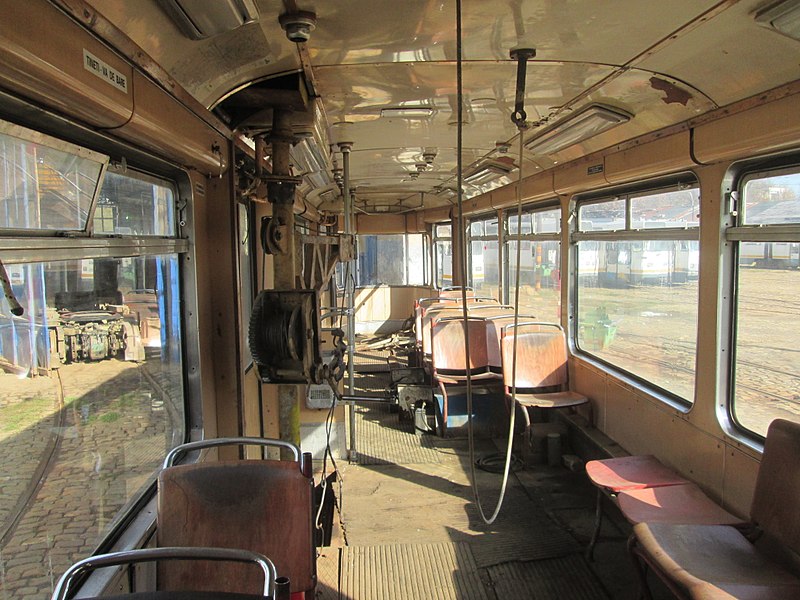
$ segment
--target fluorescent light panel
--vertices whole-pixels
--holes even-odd
[[[202,39],[230,31],[258,19],[259,15],[257,7],[254,0],[159,0],[159,3],[185,34],[192,39]]]
[[[625,112],[598,104],[594,104],[579,112],[572,115],[557,123],[550,129],[534,137],[524,144],[531,153],[544,155],[556,153],[560,150],[597,135],[630,120],[631,116]]]
[[[772,28],[783,34],[800,41],[800,0],[788,0],[777,4],[766,10],[759,12],[756,16],[756,22],[760,25]]]
[[[479,165],[471,172],[464,177],[464,181],[472,185],[480,185],[488,183],[503,176],[508,175],[516,166],[511,164],[496,162],[492,161],[483,163]]]
[[[381,109],[381,117],[420,118],[425,118],[429,117],[434,113],[433,108],[426,106],[406,106],[402,107],[391,107]]]

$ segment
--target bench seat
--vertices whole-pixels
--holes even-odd
[[[622,491],[617,496],[617,503],[622,513],[631,524],[644,523],[675,523],[684,524],[744,526],[746,521],[728,512],[704,494],[699,487],[691,483],[681,484]]]
[[[647,555],[647,562],[672,590],[682,598],[704,598],[708,599],[741,598],[730,594],[737,588],[755,598],[773,597],[787,599],[800,597],[800,579],[774,563],[765,556],[734,527],[719,525],[680,525],[665,523],[641,523],[634,526],[635,553]]]
[[[800,554],[800,514],[796,502],[800,494],[800,470],[797,465],[797,458],[800,454],[800,423],[776,418],[769,426],[750,511],[746,538],[741,529],[720,525],[694,525],[646,522],[635,525],[629,544],[641,577],[643,593],[648,596],[644,566],[648,565],[678,597],[704,600],[800,598],[800,569],[797,558]]]

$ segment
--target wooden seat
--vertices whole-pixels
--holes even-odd
[[[664,465],[656,457],[649,455],[637,455],[600,460],[590,461],[586,464],[586,472],[593,484],[615,493],[627,490],[641,489],[687,483],[688,481]]]
[[[516,385],[516,404],[525,408],[559,408],[576,406],[588,402],[588,397],[568,389],[567,349],[564,331],[559,325],[550,323],[524,322],[516,325],[510,324],[503,327],[501,345],[503,380],[507,400],[511,402],[513,389]],[[514,342],[516,338],[516,373],[513,372]],[[530,426],[530,419],[527,410],[522,410],[526,420],[526,426]]]
[[[702,584],[693,589],[693,596],[698,600],[783,600],[800,598],[800,584],[781,584],[773,583],[769,585],[737,584],[722,584],[716,585]]]
[[[431,346],[431,332],[434,322],[442,318],[457,317],[463,315],[463,304],[454,300],[429,307],[420,318],[419,334],[420,360],[419,364],[430,366]],[[471,312],[474,308],[495,307],[500,305],[493,299],[486,297],[480,298],[470,298],[467,307],[467,313]]]
[[[313,598],[316,581],[315,547],[313,533],[313,488],[309,462],[301,461],[298,450],[293,446],[296,459],[291,461],[261,460],[228,460],[165,467],[159,475],[158,490],[157,542],[159,546],[200,546],[230,548],[242,548],[270,556],[280,573],[290,578],[292,598]],[[205,591],[218,589],[219,582],[224,582],[226,590],[242,593],[252,593],[255,584],[252,575],[239,565],[210,564],[201,570],[172,563],[158,566],[159,579],[165,590],[188,590]],[[176,451],[191,451],[204,447],[231,444],[290,445],[285,442],[255,438],[224,438],[186,444],[177,448],[168,456],[167,464]]]
[[[618,494],[624,491],[685,484],[690,482],[664,465],[656,457],[649,455],[635,455],[601,460],[589,461],[586,465],[586,471],[590,481],[598,488],[595,512],[595,524],[591,539],[586,552],[587,558],[592,559],[594,548],[597,542],[602,525],[602,496],[606,495],[615,501]]]
[[[660,522],[678,524],[721,525],[743,526],[745,521],[722,508],[701,491],[698,486],[692,483],[679,484],[622,491],[617,494],[617,502],[621,512],[631,524]]]
[[[665,523],[642,523],[635,525],[629,546],[635,557],[650,567],[680,598],[702,598],[708,600],[735,598],[799,598],[800,581],[796,559],[800,552],[800,512],[797,508],[797,499],[800,495],[800,469],[797,465],[797,458],[800,454],[800,424],[784,420],[774,420],[769,427],[750,512],[750,524],[753,535],[748,539],[738,528],[722,525],[677,525]],[[644,568],[640,568],[644,593],[649,597],[644,576]]]
[[[469,376],[474,386],[484,386],[500,382],[500,376],[489,369],[486,335],[486,325],[484,319],[469,317],[466,322],[460,318],[453,317],[435,320],[432,325],[431,351],[433,379],[442,392],[442,434],[446,434],[448,414],[448,386],[463,386]],[[466,359],[466,345],[467,331],[469,339],[469,366]]]

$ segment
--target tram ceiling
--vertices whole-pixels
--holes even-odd
[[[536,0],[493,2],[463,0],[463,159],[466,196],[473,196],[517,179],[517,130],[510,118],[514,105],[516,63],[508,56],[512,47],[536,47],[536,57],[528,63],[525,108],[532,126],[524,135],[527,146],[522,162],[525,175],[669,126],[795,80],[799,42],[760,24],[756,19],[771,2],[764,0],[672,0],[661,3],[619,0],[599,5],[592,0],[565,3]],[[316,97],[314,113],[318,134],[305,143],[320,145],[312,153],[328,157],[320,169],[332,171],[336,164],[337,123],[347,122],[351,148],[351,179],[357,207],[368,212],[397,212],[452,204],[456,173],[456,53],[454,0],[320,2],[287,0],[255,0],[247,17],[258,19],[204,40],[189,39],[161,7],[166,0],[140,0],[134,12],[124,0],[86,0],[138,44],[201,103],[216,110],[231,126],[254,130],[269,126],[272,106],[302,111]],[[593,104],[630,117],[614,127],[558,150],[540,150],[529,141]],[[286,38],[286,14],[301,11],[316,14],[308,42],[295,43]],[[313,194],[313,183],[304,191],[324,211],[342,207],[328,192]],[[511,161],[512,170],[491,172],[497,161]],[[295,91],[286,90],[287,79],[299,82]],[[435,159],[426,162],[426,150],[434,149]],[[332,172],[317,180],[330,184]],[[297,171],[309,171],[308,165],[297,164]]]

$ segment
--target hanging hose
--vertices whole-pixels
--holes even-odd
[[[487,518],[482,506],[476,478],[476,465],[474,445],[473,404],[470,351],[467,304],[467,288],[462,285],[461,294],[464,325],[467,398],[468,437],[470,464],[471,485],[478,510],[483,521],[487,524],[492,524],[496,519],[502,507],[512,466],[512,449],[516,410],[516,363],[517,335],[513,341],[512,382],[512,407],[510,411],[508,441],[502,470],[503,479],[497,504],[491,516]],[[462,15],[461,0],[456,0],[456,39],[457,59],[456,63],[458,116],[457,137],[457,209],[459,230],[463,232],[463,191],[462,187],[463,111],[462,38]],[[512,120],[518,126],[519,136],[519,163],[517,194],[518,223],[521,223],[521,188],[523,169],[523,131],[527,126],[524,105],[526,62],[536,54],[534,49],[521,49],[512,52],[512,58],[518,59],[516,102]],[[515,280],[514,327],[518,326],[519,308],[519,276],[521,253],[521,243],[517,242],[517,249]],[[466,244],[461,243],[461,281],[466,283]],[[497,468],[497,462],[491,458],[492,470]]]

